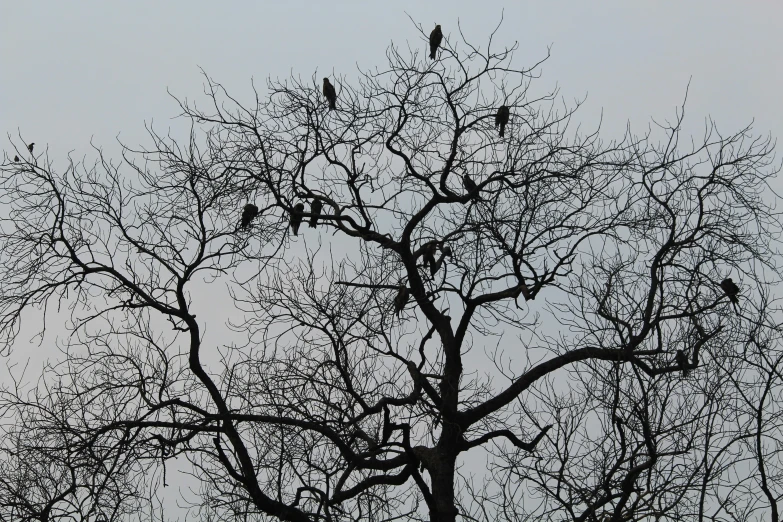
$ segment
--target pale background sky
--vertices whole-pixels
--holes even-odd
[[[652,119],[672,119],[690,81],[685,127],[699,135],[706,117],[712,116],[724,133],[735,132],[755,118],[755,134],[783,137],[783,69],[780,58],[783,47],[783,2],[776,0],[734,1],[716,0],[615,1],[444,1],[218,2],[212,1],[40,2],[0,0],[0,148],[14,154],[5,135],[36,142],[36,152],[48,146],[50,158],[62,167],[69,151],[77,158],[91,154],[90,141],[115,152],[117,134],[127,145],[147,144],[144,122],[152,122],[163,134],[179,111],[166,89],[180,97],[203,101],[201,68],[248,104],[251,77],[262,87],[267,77],[287,77],[291,72],[309,79],[318,68],[319,77],[334,74],[355,78],[357,69],[385,65],[384,51],[392,40],[400,46],[426,46],[405,12],[429,31],[439,22],[447,38],[455,34],[458,18],[468,38],[482,44],[504,13],[505,22],[495,40],[502,45],[520,41],[515,65],[528,67],[544,56],[551,43],[553,56],[544,66],[538,89],[561,86],[561,96],[568,102],[588,96],[576,120],[593,129],[603,112],[603,138],[620,138],[627,121],[642,134]],[[44,357],[57,355],[41,346]]]

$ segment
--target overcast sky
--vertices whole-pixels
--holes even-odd
[[[113,151],[117,134],[128,146],[146,142],[145,120],[165,132],[178,109],[166,90],[182,98],[203,100],[201,68],[247,103],[251,78],[260,86],[267,77],[314,74],[356,76],[356,69],[385,65],[384,50],[390,43],[426,47],[407,14],[428,31],[439,22],[447,38],[456,32],[458,19],[468,39],[482,43],[503,15],[505,20],[496,39],[501,44],[519,43],[516,66],[533,65],[552,47],[552,58],[544,65],[540,88],[559,86],[566,102],[588,96],[579,120],[591,129],[603,112],[605,138],[619,137],[627,121],[641,133],[653,119],[672,119],[690,81],[685,127],[699,132],[706,117],[712,116],[724,133],[734,132],[755,119],[755,133],[783,138],[783,70],[781,66],[783,2],[771,0],[745,2],[720,0],[612,1],[446,1],[217,2],[213,1],[39,2],[0,0],[0,127],[3,149],[14,155],[6,136],[21,134],[26,142],[34,141],[38,150],[49,146],[50,156],[61,167],[69,150],[78,158],[90,154],[89,141]]]
[[[710,114],[727,133],[755,119],[757,133],[783,135],[783,105],[781,99],[783,36],[783,2],[768,0],[747,2],[708,0],[570,2],[520,1],[376,2],[372,1],[292,2],[137,1],[133,2],[25,2],[4,0],[0,25],[0,129],[4,134],[21,132],[26,140],[49,146],[54,160],[68,151],[88,152],[88,140],[109,147],[117,134],[130,145],[144,140],[144,120],[166,129],[177,110],[166,89],[181,97],[198,98],[203,90],[199,67],[240,96],[247,93],[251,81],[296,73],[309,78],[315,70],[355,76],[356,65],[365,68],[384,64],[384,50],[391,41],[425,47],[405,13],[429,30],[439,22],[448,36],[460,21],[467,36],[479,42],[505,15],[498,42],[519,41],[518,65],[531,64],[543,56],[551,43],[553,58],[544,66],[541,86],[559,85],[566,101],[589,95],[582,117],[585,124],[594,124],[602,109],[607,137],[618,135],[627,120],[642,131],[652,118],[672,118],[691,78],[687,117],[696,129]]]

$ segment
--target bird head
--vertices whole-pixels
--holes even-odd
[[[439,31],[441,30],[441,25],[437,24],[436,23],[435,29]]]
[[[304,210],[304,204],[302,203],[297,203],[294,208],[295,210],[300,212]]]
[[[727,278],[726,277],[725,282],[732,283],[733,285],[733,281],[732,278]]]
[[[323,78],[323,80],[324,84],[328,84],[330,83],[328,78]]]

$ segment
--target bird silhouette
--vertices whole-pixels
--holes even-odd
[[[27,147],[30,153],[32,154],[35,143],[30,143]]]
[[[479,193],[477,185],[468,174],[463,174],[463,187],[467,190],[469,194],[475,195],[476,199],[480,200],[482,199]]]
[[[431,272],[433,271],[433,268],[436,262],[435,255],[437,251],[437,241],[430,241],[422,246],[422,256],[423,266],[429,267]]]
[[[248,227],[252,220],[258,215],[259,211],[257,206],[249,203],[244,206],[241,217],[240,227],[244,228]]]
[[[410,297],[410,290],[405,286],[400,287],[396,296],[394,300],[394,304],[395,314],[399,317],[402,311],[405,307]]]
[[[500,137],[504,137],[505,127],[509,120],[510,116],[510,110],[508,106],[502,105],[498,110],[495,117],[495,128],[500,128],[499,133]]]
[[[676,357],[676,361],[677,365],[682,372],[683,376],[687,377],[689,373],[689,369],[687,367],[688,361],[685,352],[682,350],[677,350]]]
[[[738,305],[738,297],[739,289],[737,285],[733,282],[732,278],[725,278],[720,284],[720,285],[724,292],[729,298],[734,305]]]
[[[435,61],[437,50],[441,43],[443,38],[443,34],[440,25],[436,25],[434,29],[431,33],[429,37],[430,53],[430,58]]]
[[[319,217],[321,213],[323,205],[319,199],[314,199],[311,204],[311,213],[312,215],[309,222],[309,226],[312,228],[315,228]]]
[[[292,231],[295,236],[298,236],[298,231],[301,224],[303,218],[304,204],[300,202],[295,205],[291,213],[290,220],[290,224]]]
[[[323,93],[328,101],[329,105],[329,109],[332,110],[336,108],[336,103],[337,95],[334,86],[330,82],[328,78],[323,78]]]
[[[18,155],[15,155],[14,158],[14,162],[17,163],[21,160],[20,159]]]
[[[441,255],[437,260],[434,265],[431,266],[431,276],[434,276],[438,272],[444,261],[444,258],[448,257],[452,257],[452,249],[447,244],[441,248]]]

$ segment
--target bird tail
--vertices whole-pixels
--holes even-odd
[[[500,137],[504,137],[505,125],[505,123],[501,123],[500,126],[500,133],[499,131]]]
[[[336,109],[336,102],[335,100],[331,100],[329,104],[330,110],[332,110]]]
[[[435,60],[436,58],[436,54],[437,50],[431,50],[430,56],[430,59]]]
[[[309,224],[310,228],[315,228],[317,223],[317,217],[314,216],[310,219]]]

